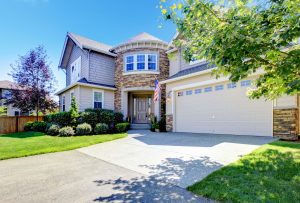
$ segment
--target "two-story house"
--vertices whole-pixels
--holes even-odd
[[[154,102],[153,98],[155,87],[155,80],[162,81],[167,79],[169,75],[169,62],[166,51],[168,50],[168,43],[146,33],[142,33],[116,46],[111,46],[82,37],[72,33],[68,33],[65,42],[59,66],[66,71],[66,87],[58,92],[60,103],[60,111],[67,111],[70,107],[71,97],[74,96],[79,106],[80,112],[88,108],[102,108],[109,109],[121,112],[133,123],[149,124],[151,116],[159,117],[165,114],[165,108],[163,104],[165,103],[165,86],[161,87],[161,94],[158,102]]]
[[[21,89],[16,84],[10,81],[6,80],[2,80],[1,82],[0,80],[0,107],[6,107],[6,116],[14,116],[25,115],[29,115],[29,113],[28,112],[24,112],[20,111],[20,109],[13,107],[13,105],[12,104],[6,105],[5,102],[6,99],[10,98],[11,94],[11,90],[14,89]]]
[[[211,65],[205,60],[186,62],[182,55],[182,49],[146,33],[142,33],[117,46],[110,46],[77,35],[72,33],[68,33],[65,42],[59,66],[66,71],[66,87],[57,93],[60,99],[60,111],[67,111],[70,106],[71,96],[75,97],[81,111],[87,108],[104,108],[122,112],[133,123],[149,123],[151,115],[159,117],[166,115],[167,121],[167,130],[175,132],[210,133],[267,136],[273,136],[273,134],[284,137],[295,137],[299,132],[299,106],[300,100],[299,96],[286,96],[273,101],[267,101],[263,99],[251,100],[247,97],[247,90],[252,87],[252,82],[261,72],[252,75],[238,83],[231,83],[226,77],[217,79],[211,74],[212,70],[217,67]],[[153,101],[155,85],[155,80],[159,81],[161,85],[159,100]]]

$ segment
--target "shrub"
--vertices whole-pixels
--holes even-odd
[[[61,128],[59,131],[59,136],[71,136],[75,135],[73,128],[69,126],[68,126]]]
[[[165,116],[162,116],[161,120],[158,122],[160,132],[166,132],[166,120]]]
[[[97,134],[103,134],[108,132],[109,128],[107,124],[103,123],[99,123],[95,126],[94,131],[94,133]]]
[[[66,126],[70,125],[72,120],[71,118],[71,114],[68,112],[61,112],[57,113],[51,114],[45,116],[44,119],[45,122],[50,123],[55,123],[60,126]]]
[[[86,123],[82,123],[84,124],[79,124],[76,128],[76,134],[79,135],[87,135],[91,133],[92,132],[92,128],[90,124]]]
[[[48,128],[47,133],[49,135],[55,136],[59,134],[59,126],[55,124],[53,124]]]
[[[47,123],[43,121],[36,121],[32,123],[32,127],[30,128],[34,131],[41,132],[46,132]]]
[[[24,127],[24,130],[27,131],[32,131],[33,122],[27,122]]]
[[[108,125],[114,124],[115,122],[115,118],[118,122],[120,119],[121,113],[117,113],[111,110],[107,109],[86,109],[85,112],[93,112],[97,114],[97,123],[106,123]],[[123,114],[122,116],[122,122],[123,120]],[[116,115],[117,114],[119,115]]]
[[[124,117],[122,113],[118,112],[115,112],[114,115],[114,124],[122,123],[123,121],[123,117]]]
[[[115,125],[116,132],[120,133],[128,131],[130,127],[130,124],[126,122],[122,123],[119,123]]]
[[[92,127],[96,127],[95,126],[98,122],[98,118],[96,113],[94,112],[82,112],[80,115],[79,122],[82,123],[87,123],[91,125]]]

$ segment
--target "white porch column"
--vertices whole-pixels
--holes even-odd
[[[126,117],[127,119],[128,113],[128,92],[123,90],[121,92],[121,111],[123,114],[125,119]]]

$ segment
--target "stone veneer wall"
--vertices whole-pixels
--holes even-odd
[[[166,129],[168,132],[172,132],[173,128],[173,115],[166,115]]]
[[[129,49],[125,51],[118,53],[116,58],[115,79],[115,85],[117,89],[115,92],[115,111],[121,111],[121,92],[122,88],[139,87],[154,87],[156,77],[160,81],[167,79],[169,75],[169,61],[167,55],[163,49],[155,48],[136,48],[132,49]],[[159,68],[160,74],[137,74],[123,75],[124,65],[123,57],[125,53],[144,52],[148,52],[146,51],[153,52],[157,52],[159,55]],[[161,87],[161,116],[165,115],[166,91],[166,86],[164,83]]]
[[[288,109],[274,109],[273,112],[273,132],[274,136],[281,138],[279,139],[290,140],[296,140],[298,139],[299,131],[299,113],[298,108],[290,108]]]

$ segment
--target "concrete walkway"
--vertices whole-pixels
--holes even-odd
[[[183,188],[201,179],[216,169],[237,159],[241,156],[248,153],[261,145],[269,142],[274,139],[262,137],[238,136],[198,134],[170,133],[151,133],[147,131],[131,131],[127,138],[70,151],[0,161],[0,202],[120,202],[209,202],[209,200],[194,195]]]

